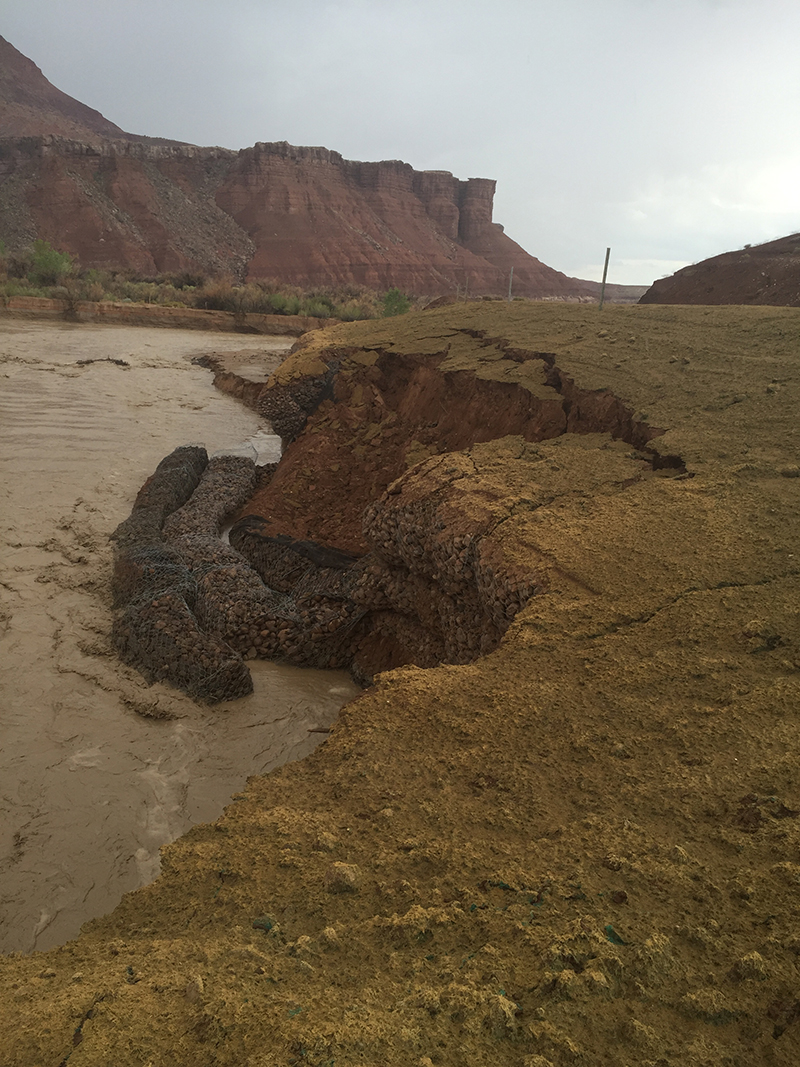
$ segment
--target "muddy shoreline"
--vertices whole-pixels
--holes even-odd
[[[256,339],[141,327],[33,323],[0,317],[0,428],[2,484],[2,562],[0,573],[0,631],[2,735],[0,766],[0,941],[3,951],[42,949],[74,937],[85,920],[113,908],[123,893],[157,876],[159,847],[199,820],[214,818],[249,775],[306,754],[326,735],[307,731],[328,726],[342,702],[356,691],[347,678],[260,663],[254,671],[255,692],[216,714],[163,685],[148,686],[139,674],[119,663],[111,646],[111,554],[108,536],[127,513],[142,480],[167,451],[184,441],[204,440],[213,451],[248,439],[277,457],[277,441],[266,437],[255,414],[214,390],[209,373],[191,361],[208,350],[226,351],[237,361],[273,368],[292,340]]]
[[[183,307],[168,307],[159,305],[109,302],[77,301],[72,304],[62,300],[34,297],[10,297],[0,304],[0,318],[20,321],[43,320],[104,325],[165,327],[213,332],[228,332],[279,337],[298,337],[304,333],[330,325],[332,321],[307,316],[271,315],[244,313],[240,314]]]

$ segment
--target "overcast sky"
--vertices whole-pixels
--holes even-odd
[[[445,169],[459,176],[497,179],[494,219],[529,252],[567,275],[599,279],[606,245],[612,246],[610,280],[643,285],[684,265],[732,248],[800,231],[800,3],[796,0],[23,0],[0,0],[0,34],[36,63],[57,87],[91,106],[128,131],[235,149],[268,140],[329,147],[354,160],[402,159],[418,169]]]

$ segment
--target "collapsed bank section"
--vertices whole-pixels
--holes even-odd
[[[293,353],[267,389],[330,379],[291,435],[279,468],[248,492],[234,519],[263,537],[320,544],[408,579],[379,540],[370,543],[370,513],[438,512],[444,524],[428,541],[469,531],[471,554],[504,575],[534,577],[536,590],[492,654],[465,665],[391,670],[341,712],[325,744],[303,759],[251,780],[214,824],[199,825],[164,849],[160,880],[125,897],[113,914],[87,925],[77,941],[46,954],[5,960],[0,979],[16,1020],[0,1039],[4,1064],[139,1065],[144,1062],[259,1063],[594,1067],[600,1060],[666,1067],[795,1066],[800,1058],[797,903],[800,814],[798,739],[800,450],[798,440],[800,311],[787,308],[595,308],[477,304],[337,328]],[[508,414],[522,384],[532,416],[548,407],[551,437],[511,422]],[[393,394],[388,361],[415,363],[425,389]],[[402,549],[435,592],[450,580],[433,556]],[[428,406],[440,375],[448,375],[439,415]],[[185,568],[198,587],[211,570]],[[480,397],[482,423],[473,420],[470,396]],[[462,412],[451,420],[457,387]]]
[[[151,680],[166,681],[205,701],[236,698],[253,690],[245,660],[260,657],[311,667],[349,668],[358,682],[368,683],[376,672],[404,665],[465,664],[493,650],[520,609],[553,581],[546,559],[519,550],[520,525],[568,485],[578,490],[587,478],[625,486],[659,471],[681,473],[681,458],[659,452],[652,442],[663,432],[642,420],[609,390],[583,390],[559,369],[554,354],[521,348],[477,329],[436,326],[421,316],[418,337],[412,328],[400,345],[380,339],[364,348],[336,343],[327,335],[307,336],[262,388],[217,368],[216,384],[261,411],[284,441],[282,462],[260,468],[243,456],[208,457],[203,448],[186,445],[165,458],[140,491],[130,517],[116,530],[114,640],[121,657]],[[593,470],[576,438],[606,451],[601,472]],[[235,518],[226,544],[219,533],[228,518]],[[557,459],[547,443],[564,438]]]

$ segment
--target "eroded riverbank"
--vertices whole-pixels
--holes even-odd
[[[148,687],[140,676],[117,661],[110,646],[109,534],[125,516],[144,477],[175,445],[200,440],[212,451],[252,439],[264,455],[275,454],[276,442],[264,434],[257,415],[214,390],[210,374],[190,360],[209,351],[226,353],[264,371],[276,365],[292,339],[209,335],[191,331],[103,326],[43,325],[4,321],[0,327],[0,430],[2,485],[0,588],[0,709],[3,741],[0,756],[0,950],[44,949],[76,935],[82,922],[112,908],[123,894],[158,874],[158,848],[196,822],[213,819],[249,776],[307,754],[325,735],[308,731],[328,724],[355,689],[345,676],[260,664],[253,670],[255,693],[215,711],[197,705],[178,692],[159,685]]]
[[[529,440],[524,426],[499,439],[454,442],[429,418],[404,453],[416,462],[380,499],[451,500],[468,519],[490,512],[499,561],[539,570],[542,585],[511,622],[495,651],[470,663],[391,669],[340,715],[327,741],[305,759],[251,780],[215,823],[197,826],[162,850],[162,876],[86,927],[78,939],[45,954],[0,959],[0,996],[16,1022],[0,1033],[0,1059],[10,1067],[69,1062],[69,1067],[136,1067],[159,1063],[417,1067],[582,1067],[625,1062],[650,1067],[794,1067],[800,1057],[800,940],[796,912],[800,848],[800,582],[799,310],[783,308],[591,308],[497,302],[338,327],[282,365],[280,379],[320,375],[322,358],[340,355],[368,370],[385,358],[401,369],[411,356],[423,370],[445,348],[470,396],[488,380],[514,391],[513,378],[551,359],[562,388],[539,396],[568,418],[559,435]],[[281,462],[282,494],[308,505],[295,536],[312,538],[355,476],[362,481],[397,425],[362,382],[352,381],[339,414],[320,405]],[[584,398],[610,412],[616,398],[636,423],[666,431],[645,442],[661,456],[680,456],[685,470],[643,461],[614,427],[580,426]],[[404,408],[417,418],[416,394],[409,389]],[[275,522],[275,492],[261,514]],[[368,400],[377,418],[360,417]]]

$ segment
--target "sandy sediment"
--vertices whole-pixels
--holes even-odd
[[[540,380],[542,425],[562,429],[534,440],[522,428],[497,439],[460,442],[416,435],[396,451],[402,461],[423,460],[400,479],[403,487],[452,485],[452,507],[472,522],[491,509],[494,564],[538,575],[538,584],[494,651],[472,663],[389,670],[341,715],[326,743],[303,761],[252,780],[220,820],[194,829],[164,849],[162,876],[86,927],[80,939],[46,955],[3,962],[0,987],[19,1024],[0,1038],[5,1062],[138,1063],[171,1059],[218,1063],[594,1065],[599,1062],[657,1065],[794,1065],[800,1054],[800,945],[796,911],[800,848],[797,716],[800,698],[798,352],[800,314],[792,309],[578,308],[515,304],[443,309],[390,322],[338,327],[292,355],[276,378],[319,377],[328,350],[368,368],[382,359],[446,358],[457,373],[516,387],[515,375],[542,372],[547,360],[507,360],[509,349],[549,355],[562,386]],[[368,460],[375,420],[335,416],[335,396],[314,409],[268,488],[296,505],[266,516],[299,541],[350,516],[347,498],[380,486],[379,463]],[[573,413],[630,412],[629,425],[659,430],[635,441]],[[483,358],[463,337],[487,341]]]

